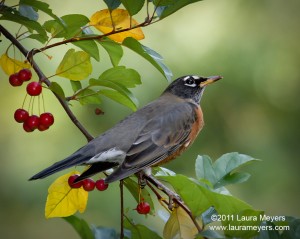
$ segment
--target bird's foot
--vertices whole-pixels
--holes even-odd
[[[177,203],[179,203],[183,204],[183,202],[180,196],[176,193],[170,189],[162,183],[152,175],[143,175],[143,179],[151,183],[152,184],[158,189],[163,192],[167,195],[169,199],[168,201],[162,198],[161,198],[162,200],[161,201],[167,202],[168,208],[169,210],[173,210],[177,205]]]

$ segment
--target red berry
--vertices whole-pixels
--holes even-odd
[[[17,109],[14,114],[14,118],[18,123],[22,123],[26,121],[25,120],[29,117],[29,113],[26,110],[22,109]]]
[[[28,94],[32,96],[38,96],[42,91],[42,86],[40,82],[32,82],[28,84],[26,88]]]
[[[99,191],[103,191],[107,189],[109,185],[108,183],[107,185],[103,179],[98,179],[100,180],[97,180],[95,185],[96,187]]]
[[[27,124],[23,123],[23,127],[24,131],[29,132],[33,132],[34,130],[30,128]]]
[[[94,190],[95,186],[95,181],[93,179],[89,178],[85,179],[84,179],[82,183],[83,185],[83,189],[86,191],[90,191]]]
[[[100,108],[96,108],[95,110],[95,114],[98,115],[103,115],[104,113]]]
[[[145,202],[142,202],[138,204],[136,209],[139,214],[148,214],[150,211],[150,207],[149,203]]]
[[[80,176],[78,175],[73,175],[68,178],[68,183],[71,188],[80,188],[82,185],[82,181],[75,183],[74,184],[75,179],[76,179]]]
[[[40,124],[41,124],[48,127],[49,128],[52,124],[53,126],[54,120],[54,118],[52,114],[48,112],[44,112],[46,113],[42,113],[40,116]]]
[[[21,70],[20,70],[18,74],[18,78],[22,81],[29,81],[31,79],[32,75],[31,70],[26,68]]]
[[[35,115],[32,115],[28,117],[23,124],[23,127],[26,132],[30,132],[33,131],[38,128],[39,124],[39,117]],[[32,131],[28,131],[25,129],[28,129]]]
[[[10,75],[9,80],[10,84],[15,87],[17,86],[21,86],[23,83],[23,81],[19,79],[19,77],[17,73],[15,74]]]
[[[47,126],[43,124],[39,123],[38,128],[39,131],[44,131],[50,128],[48,127],[50,126]]]

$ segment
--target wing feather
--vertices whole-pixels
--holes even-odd
[[[158,163],[174,153],[184,144],[189,141],[189,136],[191,132],[193,124],[197,119],[197,115],[194,108],[199,106],[192,103],[185,102],[174,105],[155,117],[149,120],[145,125],[127,153],[127,155],[124,161],[120,167],[106,179],[107,182],[111,182],[122,179],[145,168]]]

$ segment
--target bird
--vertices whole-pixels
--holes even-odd
[[[141,172],[151,174],[152,167],[161,165],[177,157],[191,145],[204,125],[203,113],[199,104],[206,86],[223,78],[220,76],[214,76],[206,77],[194,75],[187,75],[178,78],[171,83],[169,85],[157,99],[129,115],[114,126],[95,138],[66,158],[53,164],[53,165],[32,176],[29,180],[42,179],[62,170],[75,166],[84,165],[90,166],[75,180],[78,182],[101,172],[113,169],[113,172],[104,179],[107,184],[124,179],[132,175]]]

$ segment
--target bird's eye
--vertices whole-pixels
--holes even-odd
[[[184,83],[185,81],[184,85],[191,87],[196,87],[197,85],[194,78],[189,76],[188,75],[185,79],[184,77]]]
[[[184,82],[189,85],[193,85],[195,83],[193,79],[189,78]]]

